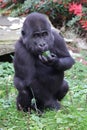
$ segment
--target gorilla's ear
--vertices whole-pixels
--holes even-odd
[[[23,29],[21,32],[22,36],[25,36],[25,31]]]

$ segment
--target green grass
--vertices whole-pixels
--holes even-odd
[[[14,73],[13,64],[7,62],[5,63],[0,63],[0,130],[87,130],[87,66],[82,64],[78,62],[73,66],[73,68],[65,72],[65,78],[68,82],[70,87],[70,90],[66,96],[61,103],[62,105],[62,107],[58,112],[49,110],[45,110],[44,114],[41,115],[41,116],[36,113],[37,112],[32,111],[31,114],[29,113],[20,112],[16,110],[16,100],[17,92],[13,86],[13,77]]]

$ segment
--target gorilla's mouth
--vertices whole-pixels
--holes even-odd
[[[38,54],[42,54],[44,52],[48,50],[48,46],[46,45],[43,47],[39,47],[41,46],[36,47],[36,49]]]

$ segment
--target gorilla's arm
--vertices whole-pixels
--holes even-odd
[[[64,39],[56,32],[53,32],[54,36],[54,47],[55,45],[54,49],[55,47],[55,52],[57,56],[58,57],[54,59],[56,60],[53,61],[55,61],[54,66],[55,64],[55,68],[56,66],[58,70],[60,70],[64,71],[72,67],[72,65],[76,62],[74,60],[69,53],[67,47],[66,47]]]
[[[19,40],[16,44],[15,50],[14,63],[15,74],[14,79],[14,83],[16,88],[20,91],[24,89],[26,89],[26,87],[30,85],[32,79],[35,71],[34,65],[34,61],[31,55],[29,54],[31,53],[28,53],[21,40]]]

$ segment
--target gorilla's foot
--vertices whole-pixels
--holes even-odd
[[[61,106],[59,102],[56,100],[49,100],[51,101],[47,101],[45,104],[45,108],[53,109],[58,110],[59,110]]]

